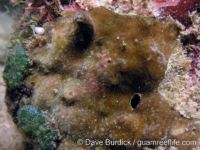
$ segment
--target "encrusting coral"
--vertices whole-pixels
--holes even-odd
[[[157,87],[164,77],[169,58],[173,50],[177,45],[177,40],[178,32],[176,27],[169,23],[165,23],[152,18],[135,16],[120,15],[108,10],[104,6],[87,11],[68,11],[53,21],[44,24],[44,35],[39,35],[38,39],[42,38],[42,43],[30,47],[30,41],[34,40],[33,36],[28,38],[24,47],[33,64],[22,84],[13,91],[7,87],[7,92],[6,101],[9,108],[13,112],[13,116],[17,117],[18,110],[18,124],[20,129],[23,120],[23,111],[28,114],[32,114],[33,118],[24,118],[29,122],[38,115],[42,118],[48,118],[48,121],[42,122],[39,128],[40,122],[35,126],[23,122],[21,129],[25,134],[30,127],[36,128],[38,135],[43,135],[44,131],[52,130],[53,134],[47,144],[57,142],[52,149],[134,149],[141,149],[138,145],[133,143],[134,140],[160,140],[175,139],[180,141],[189,140],[195,140],[197,145],[174,145],[182,150],[187,149],[197,148],[200,134],[199,119],[187,119],[171,108],[165,100],[159,93]],[[114,140],[128,140],[132,141],[132,145],[94,145],[83,143],[79,146],[76,142],[80,139],[84,140],[88,139],[98,141],[107,139]],[[43,128],[46,122],[54,127],[47,129]],[[141,146],[157,147],[160,144],[152,145],[147,143]],[[63,137],[59,138],[58,132]],[[33,145],[37,140],[32,140]],[[18,107],[10,107],[15,104]],[[30,131],[35,137],[34,131]],[[24,105],[33,105],[31,106],[22,106]]]

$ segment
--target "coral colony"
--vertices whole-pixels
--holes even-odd
[[[200,87],[199,79],[200,75],[200,46],[200,23],[199,12],[200,2],[196,0],[179,0],[175,1],[163,0],[141,1],[137,0],[129,1],[101,1],[31,0],[20,1],[12,0],[13,4],[23,4],[25,8],[19,21],[13,26],[14,31],[9,48],[3,77],[6,84],[6,94],[5,101],[12,116],[19,129],[24,135],[24,140],[28,143],[26,149],[55,150],[73,149],[126,150],[144,147],[155,148],[163,145],[159,143],[154,144],[146,142],[155,140],[159,141],[172,139],[181,142],[186,140],[195,141],[197,144],[179,145],[174,142],[163,146],[168,150],[172,145],[181,150],[199,149],[200,127],[199,113]],[[116,144],[104,144],[109,140]],[[133,141],[144,141],[143,144]],[[89,144],[88,141],[97,141]]]

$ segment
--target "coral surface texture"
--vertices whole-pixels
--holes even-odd
[[[162,97],[158,91],[158,87],[165,75],[169,58],[172,52],[177,46],[177,38],[179,33],[177,27],[170,23],[160,21],[153,18],[127,15],[119,15],[103,7],[99,7],[86,11],[66,11],[63,15],[58,17],[54,20],[43,24],[44,34],[35,33],[26,40],[26,44],[11,48],[7,66],[4,72],[9,77],[5,79],[7,84],[6,103],[19,128],[24,134],[31,146],[37,149],[84,150],[88,149],[111,150],[118,150],[141,149],[140,146],[154,148],[163,145],[159,143],[149,144],[148,142],[138,145],[137,141],[159,141],[173,139],[181,142],[187,140],[196,141],[196,144],[182,145],[173,144],[166,147],[174,146],[182,150],[191,150],[198,147],[198,140],[200,136],[200,120],[196,119],[188,119],[180,115],[180,113],[170,107],[166,100]],[[119,140],[130,141],[131,144],[119,144]],[[105,141],[118,141],[118,143],[110,144]],[[13,77],[20,76],[20,82]],[[16,54],[18,49],[20,55]]]

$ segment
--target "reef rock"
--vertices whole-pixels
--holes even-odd
[[[197,145],[183,145],[169,144],[165,147],[176,146],[181,149],[191,149],[198,146],[198,139],[200,135],[199,120],[183,118],[179,113],[172,109],[162,96],[158,93],[157,89],[159,84],[164,77],[168,61],[172,51],[177,45],[176,39],[178,34],[177,28],[171,24],[162,22],[152,18],[135,16],[121,15],[117,14],[102,7],[86,11],[68,11],[62,16],[51,22],[45,23],[43,27],[45,31],[44,35],[38,35],[39,41],[38,45],[32,46],[29,42],[26,46],[27,54],[33,62],[33,65],[29,75],[25,78],[23,86],[33,93],[26,96],[21,96],[19,102],[21,107],[24,105],[31,105],[50,114],[50,118],[62,137],[57,145],[57,149],[117,149],[140,149],[140,146],[154,147],[162,145],[161,143],[153,144],[147,142],[139,146],[137,141],[146,141],[175,139],[181,142],[185,140],[195,140]],[[114,141],[121,140],[131,141],[130,145],[106,144],[105,139]],[[13,92],[7,88],[7,105],[16,99],[8,97]],[[86,140],[103,141],[103,144],[87,144]],[[83,140],[80,144],[80,139]],[[31,41],[35,40],[30,38]]]

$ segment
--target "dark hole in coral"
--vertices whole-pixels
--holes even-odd
[[[134,95],[130,100],[130,104],[133,110],[134,109],[138,106],[138,105],[140,101],[142,98],[140,94],[137,93],[135,94]]]
[[[90,25],[83,23],[79,22],[78,24],[79,28],[77,30],[75,34],[75,38],[76,37],[74,42],[75,46],[76,49],[80,51],[81,51],[88,48],[92,42],[93,38],[94,30],[93,32],[93,27]]]

